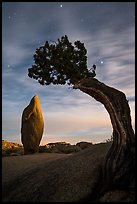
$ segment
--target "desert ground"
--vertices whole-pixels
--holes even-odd
[[[2,157],[2,202],[82,202],[84,201],[89,202],[93,202],[91,195],[99,176],[101,162],[102,162],[110,146],[110,143],[102,143],[90,147],[77,153],[70,154],[48,153],[39,153],[31,155],[14,156],[6,157]],[[122,201],[132,202],[132,198],[134,201],[134,195],[132,194],[129,196],[123,192],[117,191],[113,197],[112,192],[108,192],[108,195],[104,195],[98,202],[117,202]],[[96,192],[97,195],[100,192]]]

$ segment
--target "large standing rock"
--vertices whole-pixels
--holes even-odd
[[[21,133],[21,140],[23,144],[24,148],[24,154],[27,154],[34,153],[38,152],[40,142],[43,134],[44,126],[44,122],[41,109],[40,107],[40,103],[39,99],[37,95],[35,95],[31,100],[29,105],[24,109],[22,116]]]

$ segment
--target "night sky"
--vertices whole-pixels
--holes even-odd
[[[93,64],[97,64],[96,78],[100,81],[119,90],[123,91],[126,95],[131,109],[132,123],[134,129],[135,125],[135,2],[56,2],[3,2],[2,5],[2,139],[13,142],[21,143],[21,118],[23,110],[27,106],[34,95],[38,95],[39,97],[45,125],[44,132],[41,144],[45,144],[49,142],[65,141],[74,144],[81,141],[93,142],[94,143],[101,142],[111,138],[112,132],[112,127],[108,113],[102,104],[96,101],[91,97],[78,90],[74,90],[67,85],[63,86],[59,85],[42,86],[35,80],[28,77],[28,69],[33,63],[33,57],[35,50],[47,41],[56,41],[64,35],[68,36],[69,40],[73,43],[78,40],[84,43],[87,50],[88,64],[90,68]]]

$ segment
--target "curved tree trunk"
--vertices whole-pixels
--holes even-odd
[[[135,153],[135,137],[131,122],[130,109],[126,97],[124,93],[118,90],[108,86],[94,78],[87,78],[80,81],[74,85],[73,89],[79,89],[87,94],[91,96],[104,105],[109,114],[111,121],[113,129],[113,142],[111,147],[106,156],[103,166],[102,176],[103,182],[103,189],[106,190],[112,188],[117,188],[117,187],[121,188],[130,187],[134,181]]]

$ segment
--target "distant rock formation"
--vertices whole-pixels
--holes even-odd
[[[14,142],[9,142],[5,140],[2,140],[2,150],[6,149],[17,148],[22,147],[22,145]]]
[[[82,149],[84,149],[94,144],[90,143],[92,142],[87,142],[81,141],[83,142],[79,142],[75,145],[81,148]]]
[[[40,107],[40,103],[39,99],[37,95],[35,95],[31,100],[29,105],[25,108],[22,114],[21,135],[21,140],[24,147],[24,154],[30,154],[38,152],[40,142],[42,138],[44,127],[44,122],[41,109]]]

